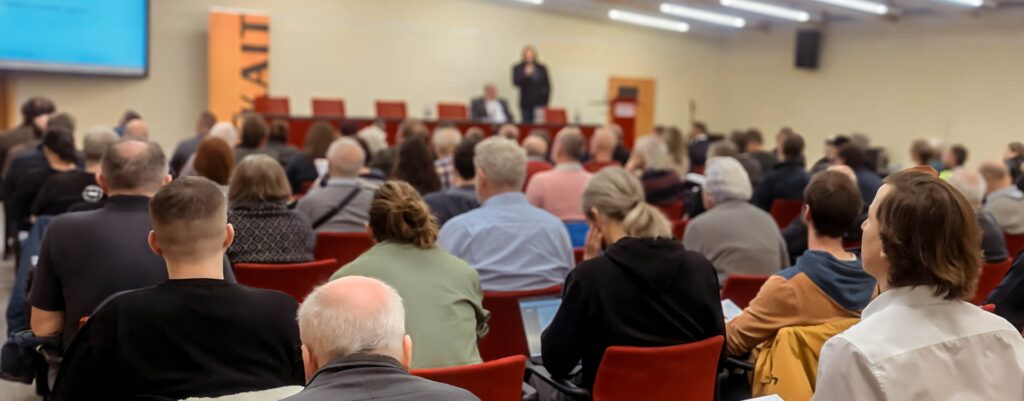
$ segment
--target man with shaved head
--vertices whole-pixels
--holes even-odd
[[[1009,234],[1024,234],[1024,194],[1013,184],[1011,175],[1006,165],[1000,161],[990,161],[984,163],[980,168],[980,172],[986,183],[986,195],[983,210],[993,216],[1001,230]]]
[[[136,119],[133,119],[127,122],[124,127],[124,137],[142,140],[149,140],[149,133],[147,125],[140,117]]]
[[[400,296],[393,288],[375,279],[358,276],[337,279],[314,290],[305,300],[299,309],[298,318],[307,388],[285,401],[360,401],[367,400],[390,401],[479,401],[477,397],[464,390],[411,375],[408,371],[412,354],[412,340],[405,332],[405,313]]]
[[[581,159],[585,149],[585,139],[579,129],[574,127],[567,127],[559,131],[556,135],[552,149],[552,158],[556,164],[553,170],[537,173],[527,185],[526,196],[530,203],[539,208],[544,209],[564,221],[581,221],[585,220],[581,201],[584,188],[589,181],[592,175],[584,169],[581,163]]]
[[[343,137],[334,141],[328,149],[327,154],[329,169],[329,179],[324,187],[313,190],[298,202],[296,211],[307,218],[317,232],[361,232],[366,230],[365,225],[369,219],[369,211],[373,196],[374,189],[358,178],[366,157],[365,152],[356,140],[350,137]]]
[[[596,173],[605,167],[621,165],[614,158],[614,153],[618,144],[618,139],[612,129],[606,126],[596,128],[590,140],[590,160],[583,166],[587,171],[592,173]]]
[[[157,192],[150,203],[149,217],[153,228],[147,236],[150,249],[165,260],[168,280],[154,286],[118,294],[105,301],[91,316],[66,353],[52,396],[54,400],[89,399],[179,399],[196,396],[211,397],[303,384],[298,328],[294,318],[298,306],[295,300],[281,292],[251,288],[224,280],[223,256],[235,237],[234,229],[227,221],[227,202],[216,185],[204,177],[186,177],[173,182]]]

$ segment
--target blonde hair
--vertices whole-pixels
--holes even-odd
[[[369,218],[369,225],[376,240],[380,242],[387,240],[398,243],[411,244],[421,249],[431,249],[437,241],[439,228],[437,220],[419,194],[410,184],[402,181],[388,181],[377,190],[371,203]]]
[[[654,135],[647,135],[638,139],[635,144],[633,151],[633,155],[639,155],[643,161],[643,171],[654,171],[675,169],[671,163],[668,149],[665,143]]]
[[[229,181],[228,199],[232,205],[240,203],[251,202],[259,203],[268,202],[285,204],[291,197],[291,189],[285,172],[278,161],[268,155],[254,154],[245,158],[236,167]]]
[[[627,236],[634,237],[671,237],[671,227],[667,219],[659,209],[645,202],[645,193],[640,182],[636,177],[619,167],[608,167],[601,170],[590,180],[583,193],[582,202],[585,214],[595,208],[600,214],[620,222]]]

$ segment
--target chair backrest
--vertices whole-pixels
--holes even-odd
[[[684,213],[684,204],[682,200],[681,200],[670,203],[656,205],[660,210],[670,221],[674,221],[683,219]]]
[[[583,247],[573,248],[574,257],[574,261],[577,265],[583,261],[584,254],[584,250],[585,251]]]
[[[533,175],[534,175],[540,172],[551,170],[553,167],[551,164],[544,161],[536,160],[528,160],[527,166],[526,177],[524,181],[523,187],[524,191],[525,189]]]
[[[346,116],[345,101],[342,99],[322,99],[314,98],[312,101],[312,111],[314,116],[321,117],[330,117],[343,118]]]
[[[564,108],[544,108],[544,124],[568,124],[567,112]]]
[[[459,103],[438,103],[437,107],[438,113],[438,119],[447,120],[467,120],[469,114],[467,104]]]
[[[1009,256],[1011,260],[1015,259],[1018,254],[1024,250],[1024,234],[1005,234],[1004,232],[1004,236]]]
[[[1008,259],[1004,261],[996,263],[985,263],[982,267],[976,291],[974,297],[969,301],[977,305],[983,305],[986,299],[989,295],[998,285],[1012,266],[1013,259]]]
[[[981,305],[981,308],[986,311],[991,313],[995,313],[996,305],[994,304],[983,304],[985,305]]]
[[[478,364],[451,367],[411,370],[411,374],[430,380],[451,385],[469,391],[482,401],[520,401],[522,397],[522,384],[525,371],[526,357],[515,355]]]
[[[742,309],[747,307],[752,299],[755,298],[762,285],[770,276],[745,275],[739,274],[730,274],[726,280],[721,293],[721,299],[730,299],[738,306]]]
[[[293,264],[261,264],[239,263],[234,265],[234,271],[237,281],[241,284],[252,287],[282,291],[290,295],[300,303],[317,286],[326,282],[339,266],[338,262],[334,259],[327,259],[312,262]]]
[[[406,119],[406,105],[404,101],[381,101],[377,100],[375,104],[376,114],[378,118],[401,119]]]
[[[585,244],[587,235],[588,235],[590,227],[586,221],[564,221],[567,231],[569,235],[572,247],[577,248],[582,248]]]
[[[803,200],[776,199],[772,204],[770,214],[775,220],[779,228],[783,228],[787,226],[795,219],[799,216],[803,206]]]
[[[340,266],[344,266],[354,260],[364,252],[373,246],[373,242],[368,232],[324,232],[318,233],[315,246],[314,255],[316,259],[327,259],[329,258],[337,260]]]
[[[690,219],[681,219],[672,221],[672,232],[675,238],[681,241],[684,239],[685,230],[688,223]]]
[[[561,293],[561,286],[553,286],[544,289],[508,292],[500,292],[484,291],[483,307],[491,313],[488,334],[478,342],[478,349],[483,360],[488,361],[514,355],[530,356],[519,307],[519,299],[547,295],[557,295]]]
[[[290,115],[290,110],[289,99],[286,97],[273,97],[266,95],[260,96],[254,99],[254,110],[258,113],[281,115]]]
[[[723,336],[719,335],[698,342],[666,347],[636,347],[614,346],[607,348],[599,367],[595,381],[592,400],[597,401],[621,401],[634,400],[657,401],[709,401],[714,399],[719,361],[724,341]]]

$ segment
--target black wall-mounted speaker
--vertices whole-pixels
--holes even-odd
[[[819,64],[822,36],[821,30],[799,30],[796,35],[796,43],[795,62],[796,68],[814,70],[818,68]]]

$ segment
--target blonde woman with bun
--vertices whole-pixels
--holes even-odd
[[[610,346],[666,346],[698,341],[725,333],[725,324],[719,299],[717,276],[711,264],[700,254],[684,249],[681,243],[671,237],[670,226],[665,216],[655,207],[645,202],[643,187],[637,178],[622,168],[608,167],[595,174],[584,190],[582,204],[590,226],[583,262],[570,272],[564,286],[561,305],[551,324],[542,335],[543,362],[548,371],[556,378],[569,379],[587,389],[592,388],[598,366],[606,348]],[[581,361],[582,369],[578,376],[568,376]]]
[[[330,280],[348,276],[364,276],[379,279],[394,288],[404,300],[407,332],[415,340],[411,368],[432,368],[481,363],[476,341],[488,331],[487,321],[489,314],[482,306],[482,293],[477,272],[464,261],[451,255],[436,245],[439,230],[437,221],[420,195],[410,184],[400,181],[388,181],[376,191],[370,207],[368,228],[376,243],[372,248],[334,274]]]

